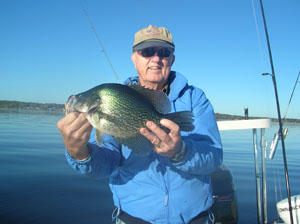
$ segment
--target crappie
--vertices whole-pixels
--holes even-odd
[[[123,144],[139,155],[146,155],[154,148],[150,141],[140,134],[139,129],[145,127],[146,121],[153,121],[162,128],[167,129],[160,125],[160,120],[164,118],[171,120],[179,125],[181,131],[191,131],[194,129],[193,120],[193,113],[189,111],[176,112],[167,114],[170,110],[170,102],[166,94],[161,91],[148,89],[140,86],[132,85],[126,85],[107,83],[95,87],[87,91],[70,97],[67,103],[68,112],[76,111],[84,113],[86,117],[96,130],[96,137],[99,147],[102,143],[104,133],[113,136],[118,143]]]

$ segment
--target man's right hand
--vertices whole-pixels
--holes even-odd
[[[87,146],[91,131],[92,131],[92,126],[82,113],[74,112],[68,114],[62,119],[57,123],[57,127],[61,133],[65,145],[69,153],[74,159],[79,160],[87,159],[90,153],[89,150]]]

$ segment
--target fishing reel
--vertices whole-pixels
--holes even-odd
[[[281,133],[279,130],[274,136],[274,137],[271,144],[270,149],[269,159],[273,159],[274,155],[276,151],[279,140],[281,140]],[[288,134],[288,129],[286,128],[284,128],[282,134],[283,132],[283,139],[285,139],[285,138]]]

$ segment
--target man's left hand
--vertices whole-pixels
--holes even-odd
[[[148,139],[154,146],[154,151],[159,154],[163,156],[165,156],[171,159],[172,158],[180,151],[182,146],[180,130],[179,126],[174,122],[170,120],[166,119],[162,119],[160,122],[161,125],[169,129],[170,131],[171,132],[167,133],[156,124],[155,123],[151,121],[147,121],[146,126],[146,128],[142,128],[140,129],[140,133]]]

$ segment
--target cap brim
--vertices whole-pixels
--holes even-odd
[[[167,42],[163,41],[146,41],[144,42],[143,42],[133,47],[134,52],[135,51],[140,50],[151,47],[167,47],[173,49],[175,49],[175,46]]]

